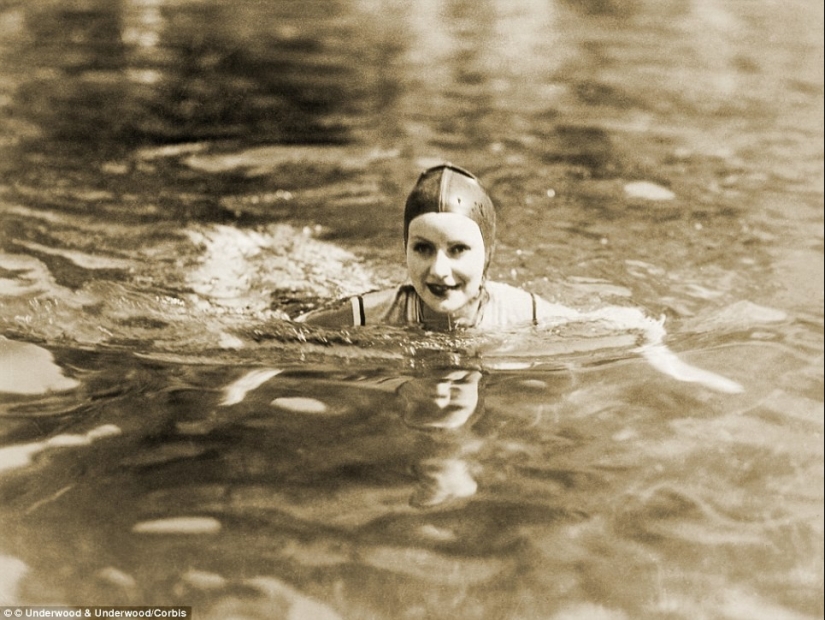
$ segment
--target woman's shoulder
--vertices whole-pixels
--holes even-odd
[[[296,321],[318,326],[337,328],[380,323],[399,295],[404,294],[405,286],[395,288],[376,290],[338,300],[329,305],[309,312],[297,318]]]
[[[525,290],[502,282],[492,281],[487,281],[484,286],[491,300],[498,303],[508,303],[512,304],[525,303],[530,303],[532,294]]]
[[[489,296],[488,307],[485,311],[484,323],[490,326],[504,327],[521,324],[542,324],[569,320],[579,316],[579,312],[572,308],[559,304],[552,303],[535,294],[523,289],[501,282],[488,281],[485,286]]]
[[[504,328],[521,324],[529,324],[533,321],[534,311],[534,300],[532,295],[524,290],[501,282],[487,281],[484,286],[487,297],[479,327],[496,328]]]
[[[373,324],[381,322],[389,309],[396,301],[399,297],[407,294],[406,288],[413,288],[402,285],[398,287],[371,291],[360,296],[363,305],[366,321],[362,324]]]

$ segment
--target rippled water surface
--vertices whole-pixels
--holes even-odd
[[[7,0],[0,3],[0,604],[192,605],[197,619],[672,619],[795,620],[823,618],[823,9],[813,2],[640,0],[330,1],[281,2],[194,0]],[[637,354],[634,337],[588,325],[508,334],[435,334],[388,328],[330,331],[294,323],[289,319],[332,298],[395,283],[404,277],[399,223],[403,201],[421,168],[445,159],[477,172],[499,206],[500,236],[491,276],[572,306],[636,305],[666,319],[667,343],[683,360],[741,383],[742,393],[725,393],[659,373]]]

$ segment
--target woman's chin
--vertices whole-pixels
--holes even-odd
[[[454,296],[448,296],[443,298],[432,295],[428,295],[422,300],[432,312],[445,315],[454,315],[461,312],[461,310],[467,306],[468,302],[466,299],[455,299]]]

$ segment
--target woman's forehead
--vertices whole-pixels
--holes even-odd
[[[483,237],[477,222],[463,215],[449,212],[432,212],[422,214],[414,218],[409,224],[409,235],[431,239],[458,238],[475,240],[483,243]]]

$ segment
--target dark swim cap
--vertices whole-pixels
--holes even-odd
[[[448,212],[463,215],[474,221],[479,226],[485,246],[485,271],[490,262],[495,242],[496,218],[493,202],[476,177],[463,168],[446,163],[429,168],[422,173],[406,201],[404,216],[404,242],[406,247],[410,222],[416,217],[422,214]]]

